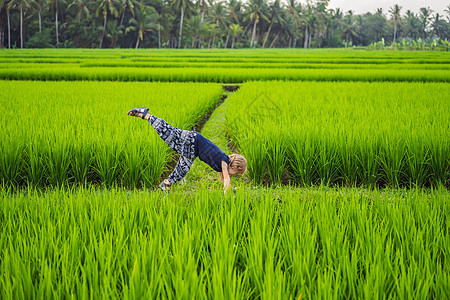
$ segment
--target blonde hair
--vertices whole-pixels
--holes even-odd
[[[229,156],[229,160],[230,162],[229,167],[236,170],[239,174],[244,174],[247,170],[247,163],[246,159],[242,155],[236,154],[232,154]]]

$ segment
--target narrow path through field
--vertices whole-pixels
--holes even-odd
[[[227,107],[227,103],[230,99],[235,91],[241,86],[239,85],[224,85],[223,101],[218,105],[204,123],[200,130],[196,129],[199,132],[214,143],[227,154],[231,154],[231,150],[229,148],[229,142],[226,136],[226,129],[225,118]],[[195,188],[201,185],[213,185],[217,184],[221,186],[221,182],[219,181],[217,173],[206,164],[198,159],[196,159],[190,171],[187,175],[185,180],[183,180],[181,184],[186,186],[186,188]]]

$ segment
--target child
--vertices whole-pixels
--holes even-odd
[[[206,163],[213,169],[218,172],[220,180],[224,183],[224,193],[230,188],[230,176],[238,174],[244,174],[247,170],[247,164],[246,160],[242,155],[234,154],[228,156],[213,143],[204,137],[199,132],[193,131],[181,130],[170,125],[162,119],[149,114],[149,108],[136,108],[129,111],[127,115],[139,117],[148,121],[156,131],[161,138],[174,150],[181,156],[174,170],[159,186],[163,190],[169,191],[172,184],[180,180],[186,175],[197,156]]]

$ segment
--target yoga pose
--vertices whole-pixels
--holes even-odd
[[[214,170],[218,172],[220,180],[224,183],[224,193],[230,188],[230,176],[238,174],[244,174],[247,169],[247,160],[241,155],[237,154],[227,155],[213,143],[204,137],[199,133],[195,131],[189,131],[176,128],[172,126],[162,119],[149,114],[149,108],[136,108],[128,111],[128,115],[139,117],[148,121],[165,143],[180,155],[179,161],[171,174],[159,186],[163,191],[170,190],[170,186],[184,177],[192,165],[196,157],[208,164]]]

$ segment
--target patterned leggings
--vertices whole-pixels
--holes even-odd
[[[168,181],[172,184],[182,179],[190,169],[196,157],[195,152],[195,137],[198,132],[179,129],[172,126],[162,119],[151,115],[148,121],[167,145],[177,152],[180,156],[176,166],[172,173],[167,177]]]

